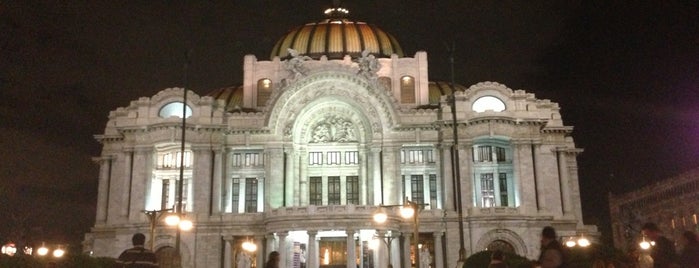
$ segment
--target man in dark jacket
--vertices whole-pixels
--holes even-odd
[[[653,260],[653,268],[664,268],[673,267],[676,261],[676,254],[674,244],[670,240],[663,236],[656,224],[649,222],[642,226],[642,234],[649,239],[654,242],[654,244],[651,249],[651,256]]]
[[[146,268],[159,267],[156,255],[151,251],[144,248],[145,240],[145,235],[139,233],[135,233],[132,238],[132,243],[134,247],[126,250],[122,252],[116,261],[117,265],[116,267],[125,268]]]
[[[566,257],[562,245],[558,242],[556,233],[554,228],[550,226],[547,226],[543,228],[541,236],[541,249],[540,256],[538,260],[541,265],[541,268],[559,268],[566,267]]]

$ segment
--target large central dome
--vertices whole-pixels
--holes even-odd
[[[320,22],[307,24],[296,28],[279,39],[272,51],[270,58],[279,57],[283,59],[290,57],[288,49],[294,49],[301,55],[309,56],[314,59],[318,59],[324,55],[331,59],[340,59],[346,55],[356,58],[361,56],[362,51],[367,50],[376,57],[390,57],[393,53],[403,58],[403,51],[394,37],[375,26],[362,22],[349,21],[345,17],[349,11],[342,8],[330,8],[325,13],[329,18]]]

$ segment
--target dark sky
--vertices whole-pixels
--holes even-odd
[[[98,171],[91,158],[100,154],[100,146],[92,136],[103,132],[109,112],[143,96],[150,97],[162,89],[183,85],[184,51],[191,50],[189,88],[202,95],[215,88],[242,83],[242,56],[250,53],[266,61],[276,40],[293,27],[322,19],[322,12],[332,1],[29,1],[0,1],[0,189],[0,216],[6,228],[0,228],[0,242],[23,234],[28,238],[78,243],[93,224]],[[699,5],[668,1],[475,1],[362,0],[342,3],[351,11],[351,19],[374,24],[396,37],[408,56],[422,49],[429,55],[430,81],[450,81],[447,47],[456,44],[455,81],[466,86],[483,81],[496,81],[515,89],[523,89],[560,104],[565,124],[575,127],[573,135],[578,147],[586,150],[578,158],[585,222],[606,228],[608,217],[606,198],[608,192],[621,193],[699,166],[699,18]]]

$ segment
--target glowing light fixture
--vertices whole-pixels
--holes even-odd
[[[179,224],[180,223],[180,219],[178,215],[174,214],[173,214],[166,216],[165,220],[164,220],[167,225],[171,226],[175,226]]]
[[[48,254],[49,250],[42,241],[42,245],[41,247],[37,249],[37,254],[40,256],[44,256]]]
[[[60,258],[64,256],[65,252],[65,250],[63,250],[59,245],[59,248],[53,251],[53,256],[57,258]]]
[[[640,248],[644,250],[646,250],[650,248],[651,244],[647,241],[646,240],[644,235],[642,242],[639,243]]]
[[[582,235],[581,236],[578,240],[577,243],[580,247],[586,247],[590,246],[591,242],[586,238]]]
[[[406,203],[405,205],[400,208],[400,212],[402,217],[405,219],[407,219],[412,218],[415,213],[415,209],[413,207]]]
[[[193,227],[193,222],[189,220],[185,219],[179,222],[179,229],[184,231],[188,231],[192,229]]]
[[[374,213],[373,217],[374,221],[381,224],[382,223],[386,222],[387,218],[387,215],[383,207],[379,207],[377,211]]]
[[[243,241],[242,246],[243,250],[250,252],[255,252],[257,249],[257,245],[253,242],[249,240],[244,242]]]

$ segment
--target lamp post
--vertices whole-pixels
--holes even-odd
[[[146,210],[142,212],[148,217],[149,223],[149,230],[150,238],[149,247],[151,251],[154,249],[155,229],[158,223],[165,216],[164,220],[167,226],[177,226],[177,233],[179,234],[181,230],[186,232],[192,228],[193,224],[190,220],[184,219],[183,214],[179,213],[175,214],[172,213],[173,209],[163,209],[161,210]]]
[[[393,268],[392,263],[392,256],[391,249],[392,241],[397,237],[393,235],[393,232],[389,230],[388,232],[384,232],[383,234],[378,232],[374,235],[374,239],[382,241],[386,246],[388,253],[388,268]]]
[[[404,219],[413,219],[413,244],[415,252],[415,260],[416,268],[420,268],[419,246],[419,209],[429,204],[417,203],[409,200],[408,197],[405,197],[403,205],[380,205],[378,210],[373,216],[374,220],[378,223],[383,223],[388,218],[383,208],[392,207],[400,207],[400,211],[401,215]]]

